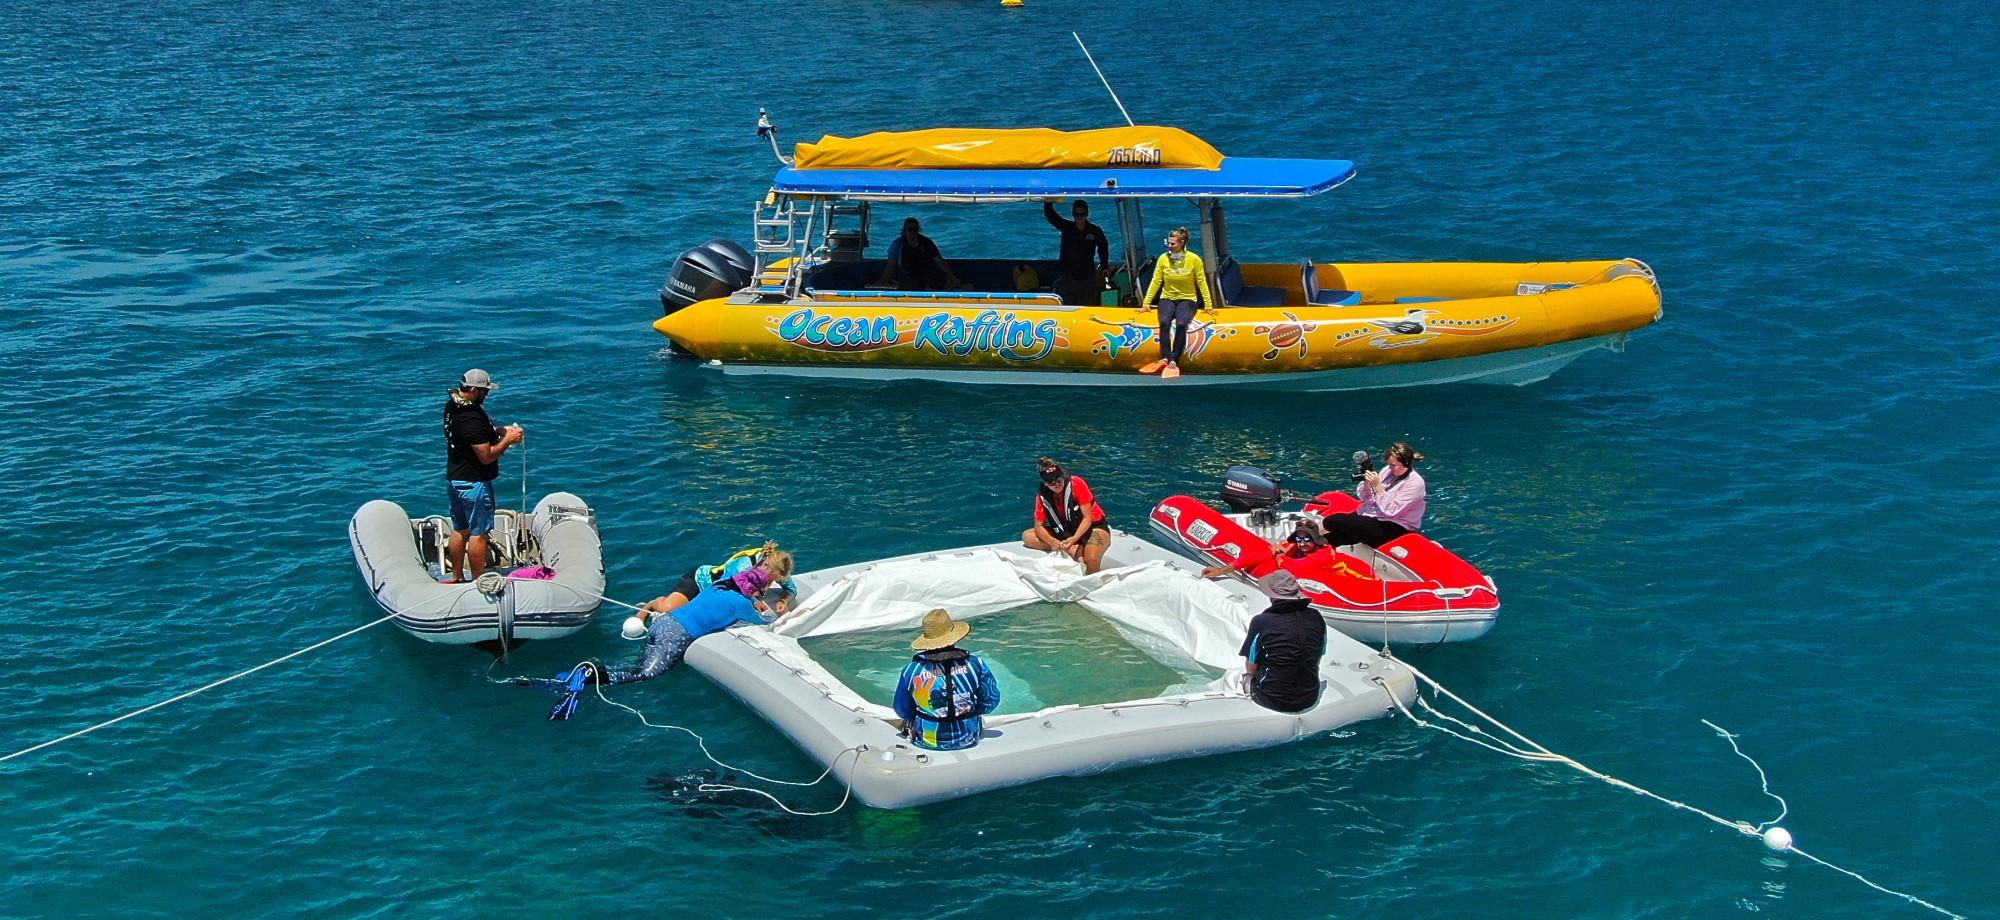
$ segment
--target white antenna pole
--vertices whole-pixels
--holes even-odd
[[[1077,42],[1102,83],[1125,119],[1129,126],[1136,126],[1128,112],[1096,63],[1091,53],[1078,34],[1073,31],[1072,36]]]

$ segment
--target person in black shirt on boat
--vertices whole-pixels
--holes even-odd
[[[1250,698],[1260,706],[1282,712],[1302,712],[1315,706],[1320,692],[1319,665],[1326,648],[1326,622],[1302,595],[1295,575],[1281,569],[1258,580],[1258,586],[1272,602],[1268,608],[1252,619],[1240,653],[1246,660],[1245,682]]]
[[[961,288],[963,284],[943,258],[939,249],[931,239],[921,234],[919,221],[912,217],[905,219],[901,234],[890,246],[878,284],[895,283],[900,290],[921,291],[935,291]]]
[[[492,530],[497,502],[493,487],[501,454],[524,438],[518,424],[496,429],[482,406],[487,394],[498,387],[485,370],[475,368],[464,373],[458,386],[448,391],[448,399],[442,414],[447,453],[447,496],[454,530],[448,544],[450,571],[447,583],[475,580],[485,571],[488,553],[488,534]],[[466,577],[468,553],[470,558],[470,578]]]
[[[1055,289],[1066,305],[1099,305],[1103,282],[1109,270],[1109,252],[1107,236],[1103,229],[1088,220],[1088,204],[1082,200],[1076,200],[1071,207],[1073,221],[1060,219],[1052,201],[1044,201],[1044,218],[1061,233],[1059,256],[1060,275],[1055,284]]]

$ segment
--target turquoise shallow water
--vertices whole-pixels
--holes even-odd
[[[1419,665],[1532,735],[1607,771],[1735,817],[1769,818],[1752,773],[1698,719],[1735,729],[1791,802],[1802,847],[1973,914],[2000,908],[1994,599],[1996,283],[2000,28],[1985,5],[1661,3],[1637,9],[1541,3],[1179,5],[1169,17],[1135,4],[844,2],[818,4],[86,3],[0,5],[0,381],[0,467],[14,552],[0,585],[0,749],[20,748],[314,642],[375,616],[351,569],[343,524],[362,500],[439,501],[436,405],[450,377],[475,364],[502,378],[494,416],[526,424],[532,483],[578,491],[600,509],[614,595],[649,597],[690,564],[767,534],[798,547],[808,567],[995,539],[1022,526],[1035,453],[1070,456],[1125,524],[1170,491],[1210,492],[1226,465],[1248,460],[1324,482],[1352,450],[1407,436],[1431,456],[1432,532],[1498,578],[1507,613],[1486,640],[1423,654]],[[1030,786],[909,812],[793,819],[729,801],[688,808],[674,792],[704,763],[686,741],[596,704],[568,725],[542,722],[546,699],[481,681],[482,657],[378,630],[207,695],[0,768],[0,915],[530,915],[629,908],[714,915],[1213,915],[1274,899],[1306,914],[1429,916],[1921,916],[1846,879],[1578,776],[1511,762],[1396,720],[1283,748]],[[1115,115],[1066,37],[1081,29],[1138,117],[1188,126],[1232,153],[1354,158],[1360,177],[1324,199],[1231,211],[1238,251],[1326,260],[1644,257],[1666,282],[1667,321],[1534,387],[1289,398],[743,382],[660,357],[654,293],[674,253],[712,235],[740,236],[772,165],[748,129],[767,105],[787,136],[952,123],[1103,125]],[[691,672],[622,694],[657,718],[697,726],[727,760],[790,777],[818,772],[776,732]],[[581,656],[627,654],[609,617],[585,636],[522,650],[521,667],[551,673]],[[1035,221],[1031,210],[980,224],[965,210],[929,222],[948,253]]]

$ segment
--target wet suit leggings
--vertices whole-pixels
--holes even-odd
[[[616,684],[646,680],[659,676],[681,663],[688,648],[694,640],[675,618],[668,614],[655,614],[650,619],[646,644],[639,667],[612,670],[605,674],[605,683]]]
[[[1195,301],[1162,298],[1157,304],[1159,319],[1159,341],[1162,359],[1178,362],[1184,352],[1189,327],[1194,317],[1196,306]]]

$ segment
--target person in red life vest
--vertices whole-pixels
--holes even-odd
[[[1318,525],[1312,519],[1302,518],[1297,521],[1293,532],[1272,543],[1272,551],[1284,560],[1302,560],[1327,551],[1330,546]],[[1202,578],[1212,578],[1226,573],[1236,566],[1218,564],[1205,567],[1202,572]]]
[[[1085,480],[1067,471],[1061,464],[1046,456],[1038,459],[1041,482],[1035,497],[1033,527],[1023,532],[1022,539],[1027,547],[1048,552],[1061,552],[1083,563],[1087,575],[1101,569],[1103,557],[1110,544],[1110,532],[1105,513]]]

